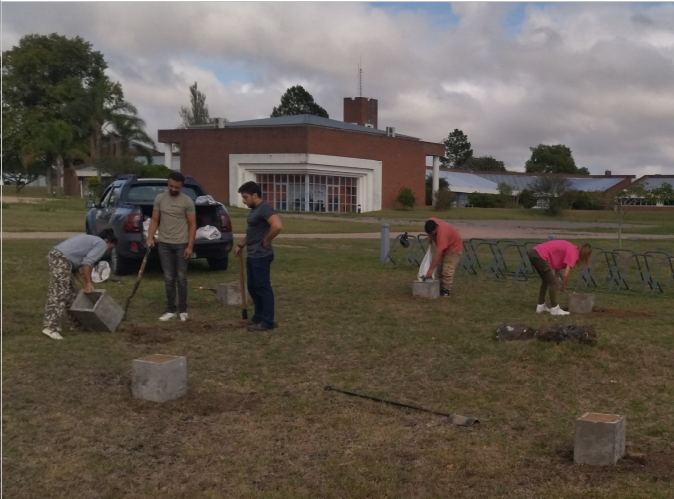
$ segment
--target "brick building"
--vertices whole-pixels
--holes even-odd
[[[409,187],[413,192],[419,205],[424,205],[426,157],[432,155],[434,166],[439,165],[439,157],[444,155],[444,144],[421,141],[417,138],[398,134],[391,128],[377,130],[377,102],[373,99],[344,99],[345,122],[309,115],[302,115],[234,122],[217,121],[212,125],[183,129],[159,130],[158,138],[165,146],[167,165],[172,161],[171,144],[180,144],[181,172],[194,177],[220,202],[244,207],[236,190],[244,182],[253,180],[261,184],[263,195],[276,209],[293,211],[364,212],[392,208],[399,189]]]

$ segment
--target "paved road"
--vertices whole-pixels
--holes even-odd
[[[500,239],[525,239],[542,240],[547,239],[549,234],[555,234],[558,239],[617,239],[617,235],[613,233],[597,233],[573,231],[567,229],[561,230],[552,230],[548,229],[496,227],[468,227],[459,229],[463,239],[477,238]],[[380,232],[373,233],[308,234],[280,234],[277,239],[380,239]],[[63,240],[81,234],[77,232],[2,232],[2,240],[50,239]],[[664,235],[634,234],[624,233],[622,238],[634,240],[674,239],[674,235]],[[391,238],[397,237],[401,232],[391,232]],[[244,234],[235,234],[235,239],[242,238]],[[420,229],[419,233],[424,232]]]

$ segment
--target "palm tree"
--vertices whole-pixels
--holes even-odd
[[[112,129],[108,135],[111,145],[111,153],[116,157],[121,157],[128,156],[132,145],[137,150],[147,159],[148,163],[152,162],[153,151],[156,146],[155,143],[145,130],[145,121],[138,116],[130,114],[123,115],[119,114],[111,122]]]
[[[95,81],[84,93],[81,99],[78,99],[74,107],[74,112],[81,120],[83,129],[88,136],[89,148],[89,159],[93,165],[101,157],[103,142],[104,131],[109,124],[113,124],[124,116],[137,116],[137,108],[123,99],[123,93],[119,83],[112,83],[106,78]]]

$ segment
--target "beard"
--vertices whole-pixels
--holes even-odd
[[[176,192],[169,190],[169,194],[174,197],[178,196],[180,193],[180,191],[176,191]]]

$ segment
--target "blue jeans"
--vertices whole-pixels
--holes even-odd
[[[184,256],[184,252],[187,247],[187,243],[179,244],[166,243],[158,242],[158,252],[162,269],[164,274],[167,303],[166,312],[175,313],[180,313],[187,312],[187,271],[188,263]],[[177,284],[178,306],[176,309],[176,286]]]
[[[257,258],[248,257],[246,263],[248,286],[248,291],[253,301],[255,309],[252,321],[260,324],[265,327],[270,329],[274,327],[274,296],[270,279],[270,269],[274,256],[270,255],[265,257]]]

